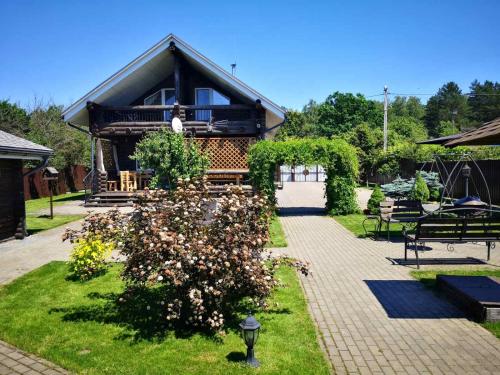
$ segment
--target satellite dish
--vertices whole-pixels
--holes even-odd
[[[181,121],[178,117],[174,117],[172,120],[172,128],[175,133],[182,133],[183,131],[183,126]]]

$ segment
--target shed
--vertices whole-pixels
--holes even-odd
[[[32,172],[44,167],[47,163],[49,157],[53,154],[53,150],[0,130],[0,241],[14,237],[19,239],[24,238],[26,233],[24,192],[23,183],[24,178],[23,173],[23,160],[31,160],[38,162],[38,166]]]

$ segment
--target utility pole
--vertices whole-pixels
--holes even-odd
[[[388,88],[386,84],[384,87],[384,114],[383,135],[383,149],[385,153],[387,150],[387,136],[388,130],[387,126],[388,116],[388,100],[387,96],[388,92]]]

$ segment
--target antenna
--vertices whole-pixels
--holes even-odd
[[[236,66],[237,66],[236,62],[231,64],[230,63],[231,69],[231,73],[234,77],[236,70]]]

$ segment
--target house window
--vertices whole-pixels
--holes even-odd
[[[164,88],[156,92],[149,96],[144,99],[144,105],[174,105],[175,101],[175,89],[169,88]],[[171,111],[164,111],[163,116],[165,121],[171,121]]]
[[[211,88],[195,88],[195,105],[230,105],[230,99],[226,96],[215,90]],[[210,121],[212,114],[212,110],[196,110],[195,117],[197,121]]]

